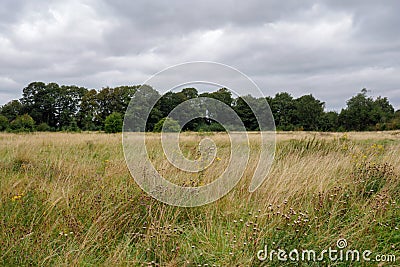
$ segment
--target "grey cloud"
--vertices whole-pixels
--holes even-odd
[[[295,96],[311,93],[327,103],[327,108],[338,110],[345,105],[345,101],[364,87],[371,89],[371,95],[387,95],[396,108],[400,109],[400,27],[400,18],[396,13],[400,6],[396,1],[297,1],[229,1],[126,1],[118,0],[52,1],[4,0],[0,12],[0,104],[20,97],[22,88],[32,81],[38,80],[80,85],[91,88],[141,83],[155,73],[170,65],[193,60],[209,60],[231,65],[254,79],[267,95],[287,90]]]

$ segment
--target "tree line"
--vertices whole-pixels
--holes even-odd
[[[387,97],[371,98],[365,88],[346,102],[346,107],[339,112],[331,111],[325,111],[325,103],[317,99],[311,94],[296,98],[285,92],[276,94],[274,97],[256,98],[250,95],[235,97],[225,87],[213,92],[199,93],[196,88],[185,88],[178,92],[168,92],[161,96],[159,92],[149,86],[121,86],[113,88],[107,87],[98,90],[75,86],[59,85],[55,83],[32,82],[23,89],[22,98],[11,101],[0,107],[0,131],[18,132],[23,131],[95,131],[118,132],[122,130],[123,117],[132,98],[135,94],[145,96],[141,100],[141,105],[133,108],[133,112],[140,114],[147,108],[152,99],[159,99],[151,112],[146,124],[146,128],[137,130],[159,131],[164,123],[170,124],[172,128],[177,129],[176,121],[165,119],[172,110],[185,101],[202,97],[212,98],[220,101],[230,107],[237,113],[247,130],[254,131],[260,130],[257,120],[248,103],[255,105],[267,101],[271,109],[275,122],[277,130],[289,131],[294,130],[317,131],[356,131],[400,129],[400,110],[395,111]],[[223,127],[211,118],[197,118],[185,124],[182,130],[189,131],[224,131]]]

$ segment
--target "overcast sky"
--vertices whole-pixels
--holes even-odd
[[[56,82],[60,84],[70,84],[99,89],[106,86],[141,84],[155,73],[171,65],[194,60],[213,61],[227,64],[243,72],[255,81],[267,96],[286,90],[296,97],[310,93],[325,102],[328,110],[338,110],[345,105],[345,101],[366,86],[372,96],[387,96],[396,109],[400,108],[400,1],[359,1],[306,1],[291,0],[281,1],[174,1],[85,0],[56,1],[3,0],[0,6],[0,105],[22,96],[22,88],[33,81]]]

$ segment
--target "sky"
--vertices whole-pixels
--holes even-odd
[[[51,1],[3,0],[0,9],[0,105],[21,97],[22,89],[33,81],[53,82],[99,89],[107,86],[132,85],[141,84],[156,73],[172,65],[193,61],[211,61],[229,65],[249,76],[261,89],[265,95],[273,96],[278,92],[288,92],[295,97],[310,93],[326,103],[326,109],[340,111],[346,104],[346,100],[360,92],[362,88],[367,88],[371,96],[387,96],[395,109],[400,109],[400,26],[400,2],[393,0],[382,1],[364,0],[299,1],[295,0],[278,1],[262,0],[236,1],[230,0],[206,1],[90,0]]]

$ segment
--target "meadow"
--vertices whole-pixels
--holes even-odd
[[[374,255],[396,255],[400,266],[400,131],[339,133],[278,132],[275,160],[267,180],[253,194],[247,191],[257,161],[251,157],[244,175],[237,186],[228,194],[214,203],[194,208],[185,208],[170,206],[157,201],[142,191],[131,176],[125,162],[121,141],[121,134],[87,133],[64,133],[0,134],[0,266],[261,266],[367,266],[371,265],[395,266],[396,262],[378,263],[324,260],[320,262],[260,261],[256,253],[267,245],[269,249],[312,249],[320,251],[329,247],[336,248],[338,239],[347,239],[349,249],[371,250]],[[217,157],[213,164],[204,171],[194,174],[181,173],[167,163],[161,151],[159,134],[151,133],[147,142],[152,162],[161,173],[177,184],[196,186],[210,182],[218,176],[229,161],[229,139],[224,133],[184,133],[182,148],[187,157],[196,158],[198,142],[205,136],[214,140],[218,147]],[[252,149],[257,152],[257,133],[251,133],[250,142]]]

